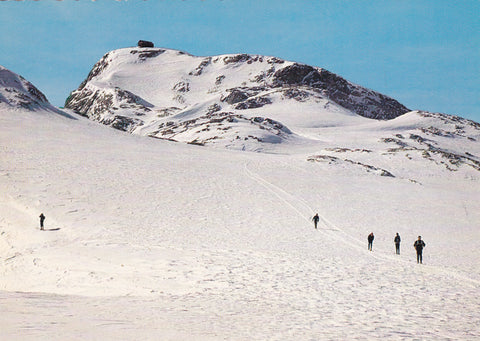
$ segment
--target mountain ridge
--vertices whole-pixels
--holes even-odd
[[[244,54],[232,54],[204,57],[197,57],[182,51],[160,48],[120,48],[106,53],[94,66],[80,86],[69,95],[64,106],[84,116],[115,128],[137,134],[185,142],[206,144],[217,143],[242,147],[238,141],[253,138],[260,142],[284,140],[278,130],[256,123],[272,121],[289,129],[295,135],[297,122],[311,122],[304,125],[319,125],[328,115],[334,118],[338,114],[354,117],[359,121],[365,118],[388,120],[402,115],[410,110],[392,98],[352,83],[333,73],[324,69],[268,56]],[[229,122],[218,129],[218,134],[204,134],[211,126],[223,121]],[[202,124],[193,126],[193,122]]]
[[[68,118],[74,119],[74,117],[57,108],[50,103],[47,98],[37,87],[20,75],[0,65],[0,105],[9,109],[15,109],[33,111],[45,111],[58,114]]]
[[[18,107],[29,110],[34,110],[41,107],[46,108],[52,107],[51,106],[46,97],[41,91],[23,77],[0,65],[0,102],[10,107]]]

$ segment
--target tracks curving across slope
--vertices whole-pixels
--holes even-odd
[[[293,195],[280,187],[265,179],[251,169],[248,163],[244,163],[244,171],[247,176],[261,185],[274,195],[297,214],[310,224],[314,211],[304,200]],[[398,258],[390,255],[374,253],[365,251],[363,242],[347,233],[341,228],[327,219],[324,214],[319,213],[320,220],[326,228],[317,230],[324,236],[336,240],[376,259],[384,261],[389,261],[399,263],[406,265],[412,264],[413,262]],[[480,287],[480,281],[461,274],[451,269],[447,269],[431,265],[424,265],[422,268],[432,275],[440,273],[461,281],[466,281],[472,288]],[[342,233],[342,237],[339,236],[338,232]],[[343,238],[344,235],[348,240]]]

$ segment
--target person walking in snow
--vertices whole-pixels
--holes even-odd
[[[418,236],[418,238],[415,242],[413,246],[415,247],[417,255],[417,263],[423,264],[422,263],[422,256],[423,248],[426,246],[424,242],[421,238],[421,236]]]
[[[400,245],[401,239],[398,233],[396,233],[396,235],[394,239],[395,246],[396,252],[396,254],[400,255]]]
[[[318,221],[319,223],[319,216],[317,212],[312,219],[314,223],[315,229],[317,229]]]
[[[44,223],[45,217],[43,213],[41,213],[39,217],[40,219],[40,229],[43,230],[44,230]]]
[[[374,236],[373,232],[369,234],[367,239],[368,241],[368,250],[372,251],[373,245]]]

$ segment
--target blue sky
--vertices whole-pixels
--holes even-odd
[[[37,86],[54,105],[62,106],[66,97],[83,81],[94,64],[109,50],[135,45],[139,39],[154,41],[155,46],[177,49],[201,56],[231,53],[247,53],[269,55],[325,68],[353,82],[391,96],[410,108],[454,114],[480,122],[480,1],[408,0],[337,0],[146,0],[113,1],[61,0],[26,1],[0,1],[0,64],[23,76]]]

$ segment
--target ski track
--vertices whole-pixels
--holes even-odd
[[[245,165],[245,170],[247,175],[251,178],[259,183],[276,196],[283,202],[290,207],[304,219],[308,224],[312,224],[312,222],[308,215],[300,211],[292,202],[293,201],[299,202],[307,208],[310,213],[314,212],[312,208],[302,200],[295,197],[284,190],[259,176],[248,169],[247,165]],[[317,229],[320,233],[331,238],[333,238],[358,250],[364,251],[364,247],[359,244],[361,244],[358,240],[354,239],[357,243],[346,241],[338,237],[337,235],[328,233],[329,231],[319,228],[321,229]],[[324,216],[319,213],[319,216],[325,227],[341,232],[348,237],[353,238],[350,236],[341,229],[328,222]],[[369,253],[372,257],[378,259],[383,259],[370,251]],[[292,199],[288,199],[288,197]]]
[[[312,216],[315,211],[302,199],[298,198],[287,192],[278,186],[266,180],[256,173],[252,172],[245,163],[244,167],[246,175],[259,183],[276,196],[283,202],[291,208],[310,224],[313,223],[312,222],[308,215],[300,211],[291,201],[295,201],[306,207]],[[350,242],[340,238],[335,234],[330,234],[328,230],[317,229],[322,234],[338,240],[364,253],[364,243],[352,236],[336,225],[327,220],[327,219],[321,212],[317,212],[325,227],[334,231],[338,231],[354,242]],[[443,273],[451,277],[469,282],[472,288],[480,288],[480,281],[462,275],[452,270],[424,264],[423,267],[433,274]],[[368,251],[367,253],[372,257],[378,260],[385,261],[392,261],[411,265],[412,261],[407,261],[394,256],[384,255],[379,256],[376,252],[372,252]]]

